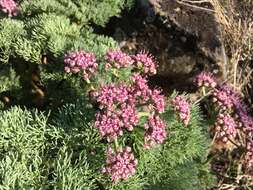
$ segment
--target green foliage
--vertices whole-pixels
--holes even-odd
[[[61,92],[57,88],[62,81],[65,81],[64,86],[76,95],[80,90],[74,86],[68,85],[75,83],[72,79],[66,77],[62,74],[63,68],[63,55],[69,51],[82,49],[86,51],[93,51],[99,56],[105,53],[108,48],[113,48],[117,47],[117,43],[112,38],[101,35],[95,34],[90,24],[103,25],[113,16],[118,16],[122,9],[130,6],[132,0],[124,1],[115,0],[97,1],[84,0],[80,1],[74,0],[41,0],[31,1],[25,0],[19,2],[20,12],[16,18],[8,18],[3,14],[0,15],[0,64],[6,64],[13,65],[23,72],[19,72],[22,87],[28,91],[27,87],[31,83],[30,79],[33,72],[32,68],[36,68],[35,63],[43,66],[38,66],[41,71],[40,74],[41,86],[48,91],[46,100],[53,100],[60,94],[68,103],[69,97],[63,97]],[[33,88],[28,92],[23,94],[23,99],[32,99],[26,94],[32,94]],[[44,61],[43,57],[47,59],[48,65],[43,65]],[[9,80],[4,74],[4,81]]]
[[[0,69],[0,82],[1,80],[0,87],[0,93],[8,90],[12,90],[12,91],[17,89],[20,88],[19,77],[17,76],[15,71],[11,68],[5,66]]]
[[[95,176],[100,174],[91,170],[87,161],[88,157],[87,150],[83,146],[88,139],[86,138],[91,138],[91,140],[97,141],[96,133],[92,133],[93,137],[86,137],[88,129],[85,119],[80,122],[78,127],[83,129],[79,131],[72,124],[67,131],[63,128],[49,124],[48,118],[45,114],[34,111],[23,110],[17,107],[15,107],[10,110],[1,113],[0,130],[1,133],[0,138],[0,177],[1,181],[0,185],[1,189],[46,189],[50,188],[57,189],[95,189]],[[60,111],[59,116],[65,117],[63,116]],[[78,153],[75,152],[77,148]]]
[[[94,34],[91,27],[89,25],[92,23],[104,26],[112,16],[118,16],[122,9],[131,5],[131,0],[126,1],[116,0],[95,1],[87,0],[78,1],[76,0],[37,0],[33,1],[25,0],[20,2],[21,12],[17,18],[18,19],[2,18],[0,17],[0,62],[8,62],[10,56],[16,56],[30,62],[41,63],[41,58],[43,54],[49,54],[59,59],[67,51],[71,49],[81,49],[97,52],[97,54],[104,53],[105,49],[115,47],[116,43],[110,38]]]
[[[191,120],[189,126],[184,126],[184,124],[177,119],[177,115],[169,108],[164,115],[164,119],[166,120],[169,127],[168,131],[169,135],[167,140],[164,146],[149,152],[148,151],[144,154],[142,160],[146,160],[143,166],[143,169],[146,168],[150,179],[150,183],[154,185],[158,189],[173,189],[192,189],[196,190],[198,189],[202,190],[203,188],[208,182],[201,182],[198,173],[200,172],[197,165],[205,159],[208,142],[207,132],[201,124],[201,115],[199,111],[198,106],[194,105],[191,110]],[[190,176],[190,178],[186,180],[182,180],[188,176]],[[191,171],[191,170],[196,172],[194,176]],[[181,182],[183,186],[181,186],[179,182]],[[184,172],[179,171],[184,169]]]
[[[1,180],[0,187],[3,189],[86,189],[88,190],[95,189],[99,186],[103,186],[109,189],[131,189],[135,190],[140,189],[145,189],[202,190],[212,184],[213,180],[208,171],[208,165],[201,163],[205,157],[206,139],[205,133],[200,123],[197,108],[193,108],[193,114],[194,118],[191,122],[191,125],[187,128],[178,121],[174,120],[175,115],[168,110],[165,114],[165,118],[169,124],[169,136],[164,146],[160,146],[154,149],[141,151],[138,157],[138,170],[136,175],[131,177],[126,181],[112,184],[106,176],[102,176],[99,171],[103,164],[105,159],[104,154],[106,144],[101,142],[97,129],[92,127],[94,111],[92,107],[82,99],[76,104],[66,105],[57,111],[47,114],[14,107],[9,110],[0,112],[0,176]]]
[[[9,26],[7,27],[1,27],[0,32],[0,36],[5,36],[4,40],[1,40],[0,45],[1,54],[2,54],[1,58],[2,62],[7,62],[10,55],[19,57],[26,61],[30,62],[41,63],[42,55],[48,55],[60,59],[67,51],[75,49],[84,49],[84,50],[97,52],[98,55],[105,52],[106,49],[111,48],[116,46],[116,43],[110,38],[102,36],[97,35],[92,33],[92,29],[88,28],[82,26],[75,23],[71,23],[69,18],[63,15],[56,15],[55,13],[49,14],[42,14],[38,15],[31,19],[22,21],[16,21],[13,19],[4,19],[0,20],[0,24]]]
[[[49,1],[39,0],[30,1],[26,0],[21,3],[22,12],[22,16],[26,17],[32,15],[39,13],[46,12],[55,13],[59,15],[64,15],[70,18],[75,21],[86,25],[90,23],[90,22],[94,23],[98,25],[105,25],[108,21],[110,17],[115,16],[119,16],[120,10],[126,6],[132,5],[130,0],[126,1],[118,0],[102,0],[104,1],[98,0],[53,0]]]
[[[0,19],[0,63],[7,63],[9,60],[9,56],[12,52],[13,48],[13,46],[17,40],[17,39],[24,31],[24,26],[23,22],[16,20],[8,18],[4,18]]]
[[[164,178],[158,183],[154,184],[146,189],[159,190],[202,190],[206,189],[211,188],[214,183],[214,178],[211,174],[210,176],[208,169],[209,170],[207,166],[206,165],[204,169],[208,172],[204,174],[202,170],[203,166],[195,161],[190,161],[183,164],[182,164],[170,169],[170,170]]]

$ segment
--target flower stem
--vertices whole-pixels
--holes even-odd
[[[234,145],[239,148],[240,147],[242,147],[229,138],[227,139]]]
[[[114,140],[115,148],[116,150],[119,146],[118,141],[116,137]]]
[[[202,88],[202,92],[203,96],[206,96],[206,93],[204,85]]]
[[[119,74],[117,70],[115,69],[113,69],[113,75],[118,78],[119,76]]]
[[[86,79],[87,84],[90,84],[91,83],[89,79]]]
[[[147,112],[139,112],[138,115],[139,117],[148,116],[151,114]]]

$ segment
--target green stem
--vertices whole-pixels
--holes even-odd
[[[90,87],[91,90],[95,90],[95,88],[92,84]]]
[[[203,96],[207,96],[206,95],[205,87],[203,85],[202,90]]]
[[[115,147],[116,150],[119,146],[117,138],[116,137],[114,141]]]
[[[86,79],[87,84],[90,84],[91,83],[89,79]]]
[[[148,116],[151,114],[147,112],[139,112],[138,115],[139,117]]]
[[[113,69],[113,75],[118,78],[119,76],[119,74],[117,70],[115,69]]]

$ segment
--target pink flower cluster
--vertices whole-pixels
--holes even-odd
[[[217,136],[217,140],[223,143],[227,143],[229,139],[237,143],[237,139],[240,139],[239,143],[246,142],[247,144],[245,155],[245,163],[248,168],[253,166],[253,143],[252,139],[253,135],[253,117],[249,113],[249,108],[242,99],[239,93],[236,92],[231,86],[227,85],[218,85],[212,74],[206,73],[202,73],[196,77],[197,86],[202,87],[200,86],[205,86],[214,88],[212,95],[213,100],[216,104],[218,109],[216,110],[218,113],[216,120],[215,127],[214,125],[214,130]]]
[[[64,61],[65,65],[65,72],[70,73],[77,73],[82,72],[82,75],[85,80],[87,80],[92,76],[94,76],[97,70],[98,64],[97,66],[95,55],[92,53],[88,53],[81,50],[80,51],[74,52],[69,52],[69,53],[65,55]]]
[[[111,178],[113,182],[117,182],[122,179],[125,180],[129,177],[135,174],[136,172],[137,161],[134,156],[130,147],[126,147],[123,149],[118,149],[115,153],[112,148],[108,148],[107,153],[106,167],[102,168],[102,173],[108,174],[111,175]]]
[[[3,12],[7,13],[9,17],[16,16],[18,12],[18,10],[16,2],[12,0],[0,0],[0,8]]]
[[[159,117],[158,113],[162,113],[165,109],[165,101],[164,97],[158,89],[153,90],[149,89],[146,79],[140,75],[134,75],[132,83],[128,84],[124,83],[117,84],[113,83],[103,86],[96,92],[93,95],[99,105],[100,110],[96,115],[95,127],[99,129],[101,137],[106,137],[109,142],[118,138],[118,137],[123,135],[123,130],[133,131],[134,127],[138,125],[139,120],[138,113],[138,109],[141,109],[146,106],[152,114],[144,126],[145,133],[144,136],[144,147],[149,148],[153,147],[157,144],[163,143],[167,135],[165,122]],[[115,154],[110,147],[107,153],[107,166],[102,169],[103,173],[111,175],[112,181],[116,182],[122,179],[127,179],[129,176],[134,175],[136,168],[137,160],[135,160],[130,148],[128,147],[123,150],[117,150]]]
[[[123,84],[115,85],[113,82],[112,84],[106,85],[101,87],[99,91],[95,95],[94,93],[97,102],[99,103],[101,109],[106,108],[107,108],[110,110],[114,109],[113,107],[117,106],[119,104],[125,103],[128,99],[129,95],[128,86],[122,83]]]
[[[213,93],[213,98],[214,102],[216,102],[220,108],[220,111],[227,112],[234,112],[235,116],[236,116],[239,123],[239,126],[242,126],[244,131],[251,132],[253,132],[253,117],[250,116],[248,112],[249,108],[241,98],[240,95],[229,86],[228,85],[224,85],[219,88],[215,89],[215,91]]]
[[[98,66],[94,54],[81,51],[75,52],[71,52],[65,55],[65,71],[68,73],[79,73],[81,72],[85,80],[89,79],[93,76],[97,76],[103,84],[97,84],[99,87],[90,93],[91,98],[98,104],[99,111],[96,113],[95,126],[99,131],[101,137],[106,139],[110,144],[113,140],[115,143],[115,152],[111,147],[107,151],[107,156],[106,165],[102,170],[103,173],[111,175],[112,181],[116,182],[122,179],[126,179],[130,176],[135,174],[136,170],[137,161],[134,156],[130,147],[120,149],[118,143],[118,137],[122,136],[126,131],[131,132],[139,123],[141,117],[147,121],[144,125],[144,147],[149,148],[153,147],[157,144],[163,143],[167,135],[166,128],[166,123],[158,116],[165,111],[165,98],[160,89],[150,89],[146,77],[149,74],[156,74],[156,65],[153,57],[145,52],[142,52],[134,56],[131,56],[119,50],[109,50],[105,57],[105,70],[112,69],[116,76],[118,70],[122,68],[131,68],[132,74],[129,81],[120,80],[120,77],[116,77],[112,76],[109,81],[113,81],[108,84],[104,77],[104,74],[99,73],[97,69]]]
[[[240,114],[244,113],[242,114],[247,114],[249,109],[247,105],[245,103],[237,93],[233,93],[235,94],[231,96],[232,98],[233,104],[235,111],[239,114],[240,112]]]
[[[134,107],[130,104],[122,104],[119,111],[118,110],[118,115],[120,115],[122,120],[123,126],[121,126],[125,128],[129,131],[133,131],[135,125],[137,125],[139,121],[138,114],[138,113],[135,107]]]
[[[128,90],[128,86],[121,84],[119,85],[112,84],[101,87],[100,91],[94,94],[96,101],[99,103],[101,111],[96,114],[96,118],[95,127],[98,128],[102,137],[107,137],[108,141],[112,141],[123,134],[123,129],[127,129],[128,131],[132,131],[135,125],[137,125],[139,120],[137,111],[135,107],[134,102],[129,101],[132,97]]]
[[[157,73],[156,66],[157,65],[154,60],[154,57],[143,51],[134,56],[133,57],[137,64],[137,67],[143,69],[143,71],[146,75],[147,74],[153,75]]]
[[[241,125],[245,127],[244,129],[253,131],[253,119],[248,113],[248,108],[246,104],[243,101],[240,96],[232,87],[228,85],[224,85],[218,86],[216,80],[212,74],[208,72],[203,72],[196,76],[196,82],[199,87],[203,86],[215,88],[213,93],[212,94],[213,98],[213,102],[215,102],[219,107],[219,111],[222,112],[227,112],[231,111],[235,113],[239,119],[239,125]]]
[[[150,91],[148,84],[148,83],[146,78],[138,74],[134,74],[131,78],[131,80],[133,83],[133,84],[130,88],[131,94],[134,94],[135,98],[142,104],[146,103],[149,99],[151,89]]]
[[[239,113],[239,125],[242,127],[243,131],[248,133],[248,136],[252,137],[253,135],[253,117],[246,113],[241,113],[243,112]]]
[[[141,70],[144,74],[153,75],[157,73],[157,69],[156,68],[157,66],[153,56],[143,51],[134,56],[130,56],[120,50],[109,50],[106,55],[105,60],[106,60],[105,69],[107,70],[110,68],[115,68],[117,69],[122,68],[126,68],[132,66],[136,67]]]
[[[225,110],[230,109],[233,107],[233,98],[232,100],[233,95],[231,90],[230,90],[228,86],[223,86],[220,88],[218,88],[214,90],[213,95],[213,102],[217,104],[220,108],[221,110]]]
[[[98,128],[100,133],[101,137],[107,137],[109,142],[118,137],[123,135],[122,127],[122,123],[120,119],[119,115],[116,114],[112,112],[103,113],[99,112],[96,115],[95,127]]]
[[[165,108],[165,98],[163,94],[162,96],[162,91],[157,89],[151,90],[148,85],[147,83],[147,79],[138,74],[134,74],[131,79],[133,82],[132,86],[130,88],[131,94],[133,94],[139,105],[140,104],[145,104],[150,105],[148,106],[152,108],[150,110],[154,109],[153,108],[159,113],[160,113],[164,112]]]
[[[153,115],[149,117],[148,122],[144,124],[145,133],[144,140],[145,144],[144,147],[148,149],[153,147],[157,144],[162,144],[166,138],[167,134],[166,129],[166,125],[164,121],[160,119],[161,118],[157,115],[155,116]]]
[[[246,165],[249,169],[250,168],[253,166],[253,141],[251,140],[247,142],[247,148],[246,146],[247,150],[245,155],[245,159]]]
[[[202,87],[203,86],[208,87],[212,87],[212,88],[216,87],[217,83],[215,78],[214,77],[212,73],[208,72],[201,72],[200,74],[196,76],[195,81],[198,87]]]
[[[163,113],[165,109],[165,100],[164,95],[162,95],[160,90],[156,89],[154,89],[151,93],[150,98],[152,102],[154,107],[159,113]]]
[[[220,85],[222,86],[218,86],[214,89],[213,96],[213,100],[218,106],[219,110],[218,108],[219,113],[216,119],[216,123],[214,129],[217,134],[217,138],[220,142],[225,143],[227,143],[228,139],[232,139],[236,137],[237,133],[237,130],[241,124],[236,120],[234,118],[235,114],[237,115],[243,113],[247,110],[244,103],[241,100],[239,94],[234,91],[233,88],[227,85]]]
[[[217,103],[221,110],[228,110],[233,109],[237,112],[241,112],[246,113],[248,109],[248,108],[245,103],[241,100],[240,96],[231,86],[227,85],[224,85],[217,87],[214,91],[212,95],[213,95],[213,100],[216,104]]]
[[[129,105],[123,104],[120,109],[114,112],[112,111],[98,112],[96,115],[95,127],[99,129],[101,137],[107,137],[108,141],[110,142],[118,137],[123,135],[123,129],[128,129],[126,130],[131,131],[133,130],[135,125],[137,125],[139,120],[137,112],[135,108]]]
[[[119,136],[123,135],[123,129],[127,129],[128,131],[132,131],[139,121],[137,109],[139,107],[146,106],[150,112],[155,112],[160,113],[164,112],[165,108],[165,99],[159,90],[155,89],[153,90],[149,89],[146,79],[138,75],[133,76],[134,80],[133,84],[127,85],[122,83],[117,85],[113,83],[108,85],[103,86],[96,92],[92,94],[98,103],[101,110],[96,116],[96,120],[95,125],[99,130],[102,137],[107,137],[108,141],[111,141]]]
[[[249,136],[252,136],[253,130],[253,118],[249,113],[249,109],[247,105],[245,103],[240,97],[237,93],[234,93],[234,95],[230,97],[232,97],[233,104],[236,116],[240,127],[242,127],[243,131],[247,132]]]
[[[228,139],[232,139],[236,137],[237,131],[237,125],[234,119],[228,114],[218,114],[215,126],[215,131],[217,135],[217,139],[221,140],[223,143],[227,143]]]
[[[180,96],[178,96],[174,98],[171,102],[174,107],[174,111],[177,112],[178,112],[180,118],[184,124],[185,125],[187,126],[189,124],[190,118],[190,108],[189,104],[184,97]]]
[[[106,69],[113,67],[118,69],[123,67],[124,68],[128,67],[132,65],[134,61],[130,56],[125,53],[124,53],[120,50],[109,50],[107,53],[105,58],[107,62],[106,65]]]
[[[253,135],[253,117],[246,113],[242,113],[242,111],[239,115],[239,119],[240,123],[243,127],[243,131],[246,132],[247,142],[246,152],[245,157],[245,163],[248,169],[253,167],[253,143],[252,139]]]

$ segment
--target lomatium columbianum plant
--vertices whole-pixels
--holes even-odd
[[[134,175],[138,166],[138,162],[134,152],[133,143],[127,142],[126,137],[139,135],[141,136],[143,149],[151,149],[163,143],[168,136],[168,131],[166,122],[162,119],[161,114],[166,110],[166,102],[165,97],[160,89],[152,89],[149,87],[147,77],[156,74],[157,70],[156,62],[153,56],[143,51],[135,55],[129,55],[119,50],[110,50],[106,53],[105,57],[100,60],[96,59],[93,53],[81,51],[70,52],[65,55],[65,72],[75,74],[79,74],[87,83],[91,99],[98,108],[95,117],[94,127],[98,129],[100,134],[101,138],[106,140],[108,144],[108,148],[106,151],[106,162],[104,166],[101,170],[102,173],[110,175],[113,182],[117,182],[120,180],[126,180],[130,176]],[[171,102],[184,125],[187,126],[190,120],[190,110],[188,102],[183,97],[178,96]]]

